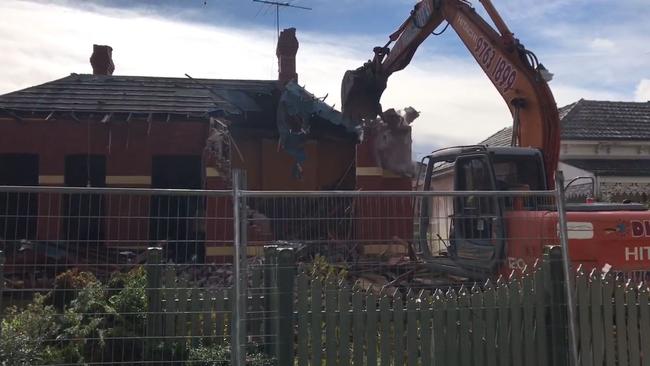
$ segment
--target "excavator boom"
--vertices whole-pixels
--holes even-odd
[[[416,4],[409,17],[389,38],[389,42],[383,47],[375,47],[375,57],[359,68],[345,73],[342,85],[342,110],[347,117],[359,121],[373,118],[382,114],[380,100],[391,74],[405,68],[410,62],[420,44],[445,21],[452,27],[506,102],[513,117],[513,146],[540,148],[543,154],[549,189],[554,186],[553,174],[557,167],[559,156],[559,118],[556,103],[545,79],[549,74],[533,53],[527,50],[513,35],[489,0],[480,0],[498,30],[496,30],[480,17],[467,1],[460,0],[423,0]]]

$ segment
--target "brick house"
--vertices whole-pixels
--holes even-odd
[[[358,136],[351,125],[336,111],[298,85],[295,58],[298,46],[294,30],[285,30],[278,46],[279,80],[223,80],[113,75],[112,48],[95,45],[91,60],[93,74],[72,74],[63,78],[0,96],[0,185],[26,186],[111,187],[203,189],[228,189],[231,168],[240,168],[247,172],[248,188],[258,190],[295,190],[354,189],[356,182],[354,165]],[[125,206],[87,195],[61,195],[49,197],[47,203],[35,195],[3,192],[0,196],[0,242],[25,239],[37,241],[100,242],[109,247],[141,249],[153,240],[191,237],[206,243],[205,256],[212,257],[229,254],[224,248],[231,240],[231,224],[223,221],[220,229],[202,228],[200,233],[177,215],[213,217],[224,214],[196,200],[153,196]],[[309,122],[309,134],[302,137],[301,147],[304,157],[299,162],[286,146],[278,148],[283,132],[277,124],[280,118]],[[103,219],[128,215],[141,217],[123,222],[121,230]],[[298,102],[301,108],[298,112],[285,111]],[[300,177],[294,176],[298,164]]]

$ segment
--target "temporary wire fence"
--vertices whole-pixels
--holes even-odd
[[[225,191],[90,188],[0,187],[0,234],[4,263],[2,268],[0,356],[6,364],[194,364],[198,365],[337,364],[478,364],[484,359],[489,364],[518,364],[518,360],[536,359],[534,364],[564,365],[569,348],[566,287],[559,254],[543,256],[544,247],[561,245],[561,192],[250,192],[234,178],[235,189]],[[627,360],[642,360],[630,340],[643,336],[643,291],[636,300],[638,332],[625,315]],[[581,343],[585,338],[583,320],[607,313],[589,306],[589,316],[583,317],[582,277],[578,277],[576,320]],[[594,332],[603,327],[590,330],[591,337],[579,350],[597,352],[600,348]],[[597,285],[590,285],[587,299],[596,298]],[[602,294],[602,305],[610,300]]]

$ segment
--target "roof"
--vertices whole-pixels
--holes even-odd
[[[480,145],[484,145],[496,147],[503,147],[511,145],[512,136],[512,132],[513,128],[511,127],[505,127],[499,131],[479,143]]]
[[[558,109],[561,122],[561,138],[567,140],[650,140],[650,102],[625,102],[595,101],[582,99],[576,102]],[[512,134],[512,127],[506,127],[479,143],[490,146],[509,146]]]
[[[231,115],[260,111],[264,108],[260,104],[265,97],[270,97],[277,88],[277,80],[225,80],[158,77],[74,74],[40,85],[13,92],[0,96],[0,108],[13,113],[30,112],[76,112],[123,113],[146,114],[154,113],[181,114],[194,117],[205,116],[211,113],[220,113]]]
[[[650,160],[645,159],[568,159],[561,162],[593,173],[599,176],[650,176]]]
[[[650,102],[628,102],[594,101],[581,99],[562,119],[562,138],[569,140],[650,140]]]

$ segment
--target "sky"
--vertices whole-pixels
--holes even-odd
[[[246,0],[64,0],[36,1],[0,0],[0,66],[0,95],[76,73],[92,73],[88,60],[94,43],[112,45],[117,75],[169,76],[232,79],[275,79],[277,75],[275,7]],[[630,101],[650,101],[650,29],[648,0],[492,0],[516,37],[555,75],[550,85],[559,106],[583,99]],[[504,102],[451,29],[439,36],[430,36],[420,48],[409,67],[392,76],[382,99],[384,109],[412,106],[422,113],[413,125],[414,155],[420,156],[440,147],[478,142],[511,123],[512,119]],[[280,28],[295,27],[300,44],[297,60],[299,83],[318,96],[328,95],[327,102],[340,106],[340,83],[345,70],[356,68],[372,56],[372,48],[386,43],[388,36],[407,18],[415,0],[286,0],[313,10],[281,9]],[[472,0],[474,7],[484,16],[479,0]]]

